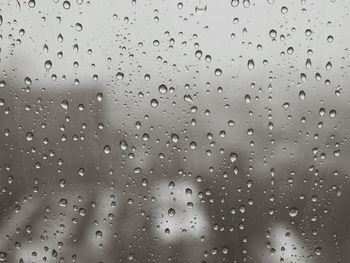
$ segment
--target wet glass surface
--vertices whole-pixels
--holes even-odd
[[[275,263],[280,262],[317,263],[350,262],[349,191],[350,75],[349,0],[228,0],[222,1],[98,0],[1,0],[0,9],[0,262],[82,262],[93,263],[126,262],[248,262]]]

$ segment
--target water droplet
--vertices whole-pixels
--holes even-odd
[[[99,239],[100,239],[104,236],[103,235],[102,231],[99,230],[95,232],[96,237]]]
[[[315,254],[317,255],[321,255],[322,249],[321,247],[316,247],[315,250]]]
[[[79,214],[82,216],[85,216],[86,214],[86,210],[84,208],[80,208],[79,210]]]
[[[81,31],[83,30],[83,26],[79,23],[76,23],[75,26],[76,31],[80,32]]]
[[[188,188],[186,188],[185,192],[186,196],[191,196],[192,194],[192,189]]]
[[[335,38],[331,35],[330,34],[327,38],[327,41],[330,43],[332,43],[334,39]]]
[[[67,100],[66,99],[61,102],[61,107],[66,110],[68,109],[69,104]]]
[[[0,251],[0,262],[6,262],[7,253]]]
[[[0,88],[4,88],[6,86],[6,82],[3,80],[1,80],[0,83]]]
[[[341,153],[341,151],[339,150],[335,150],[333,153],[335,157],[339,157]]]
[[[59,205],[59,206],[63,207],[67,207],[67,202],[68,204],[67,199],[62,198],[61,200],[60,198]]]
[[[294,52],[294,48],[292,47],[288,47],[287,49],[287,53],[288,55],[292,55]]]
[[[166,85],[162,84],[159,86],[159,92],[162,94],[166,94],[167,93],[167,89]]]
[[[191,95],[187,94],[185,95],[184,96],[184,100],[187,102],[193,103],[193,99],[192,99]]]
[[[208,63],[210,63],[212,59],[210,55],[206,55],[205,57],[205,61]]]
[[[247,65],[247,66],[249,70],[253,70],[255,66],[253,59],[249,59]]]
[[[306,29],[305,31],[305,35],[308,37],[310,37],[312,33],[311,29]]]
[[[332,64],[329,60],[326,65],[326,68],[328,71],[331,70],[332,66]]]
[[[276,38],[277,34],[276,30],[272,29],[269,31],[270,38],[271,37],[272,38]]]
[[[245,8],[249,8],[250,6],[250,0],[243,0],[243,5]]]
[[[98,102],[102,102],[103,98],[103,94],[101,93],[97,93],[96,98]]]
[[[179,138],[177,134],[173,133],[171,135],[171,140],[175,143],[177,143],[179,140]]]
[[[233,7],[237,7],[239,4],[239,0],[231,0],[231,6]]]
[[[141,127],[141,122],[139,121],[138,120],[135,124],[136,129],[140,129]]]
[[[121,139],[119,143],[119,145],[122,151],[123,149],[123,151],[127,150],[128,146],[127,142],[123,139]]]
[[[134,173],[137,174],[141,173],[142,171],[143,170],[139,167],[137,167],[134,169]]]
[[[143,142],[144,141],[148,141],[149,139],[149,134],[148,133],[144,133],[142,137]]]
[[[156,99],[152,99],[151,102],[151,106],[154,108],[158,107],[158,100]]]
[[[311,60],[309,57],[306,61],[305,65],[306,69],[311,69],[312,65]]]
[[[174,209],[172,208],[171,207],[168,211],[168,215],[171,217],[173,217],[175,214],[176,213]]]
[[[282,6],[281,11],[282,14],[286,14],[288,12],[288,8],[286,6]]]
[[[59,182],[60,187],[63,188],[65,187],[65,183],[66,183],[64,179],[61,179]]]
[[[28,5],[30,8],[34,8],[36,4],[35,1],[36,0],[30,0],[28,1]]]
[[[47,60],[44,65],[46,66],[44,67],[48,70],[51,69],[52,65],[52,62],[49,60]]]
[[[111,149],[109,145],[105,145],[103,149],[103,150],[105,154],[109,154],[111,150]]]
[[[154,46],[159,46],[159,44],[160,44],[158,40],[154,40],[153,43]]]
[[[296,207],[292,207],[291,209],[290,207],[289,214],[291,217],[294,217],[298,215],[298,209]]]
[[[196,142],[192,141],[190,144],[190,147],[193,151],[195,149],[197,145]]]
[[[222,70],[219,68],[218,67],[215,71],[215,75],[217,76],[221,76],[222,74]]]
[[[31,79],[29,77],[25,77],[24,82],[27,86],[30,86],[32,83]]]
[[[26,134],[26,139],[27,141],[31,141],[35,138],[34,137],[33,133],[29,132]]]
[[[338,186],[336,192],[336,196],[339,197],[342,195],[342,187],[340,186]]]
[[[71,5],[69,1],[64,1],[63,4],[64,9],[68,10],[69,8],[70,10]]]
[[[235,153],[231,153],[230,156],[230,160],[233,164],[237,159],[237,154]]]
[[[116,75],[116,77],[118,80],[122,80],[124,78],[124,74],[122,72],[118,72]]]
[[[200,59],[202,56],[202,51],[201,50],[197,50],[195,53],[196,58]]]

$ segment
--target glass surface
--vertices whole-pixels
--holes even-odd
[[[209,0],[189,1],[153,0],[0,0],[0,262],[16,263],[47,262],[111,263],[118,262],[196,262],[309,263],[350,262],[350,188],[348,175],[350,168],[350,73],[350,2],[346,0]]]

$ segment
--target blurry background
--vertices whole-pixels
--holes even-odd
[[[348,179],[350,150],[348,139],[350,131],[349,48],[350,2],[346,0],[268,0],[182,1],[34,0],[1,0],[0,8],[0,262],[86,262],[90,263],[127,262],[296,262],[303,263],[346,262],[350,261],[350,208],[347,202],[350,196]]]

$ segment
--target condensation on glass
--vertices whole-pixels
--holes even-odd
[[[0,261],[9,263],[54,262],[110,263],[119,262],[200,262],[321,263],[350,261],[349,193],[350,73],[350,2],[346,0],[200,0],[196,1],[144,0],[1,0],[0,5]]]

